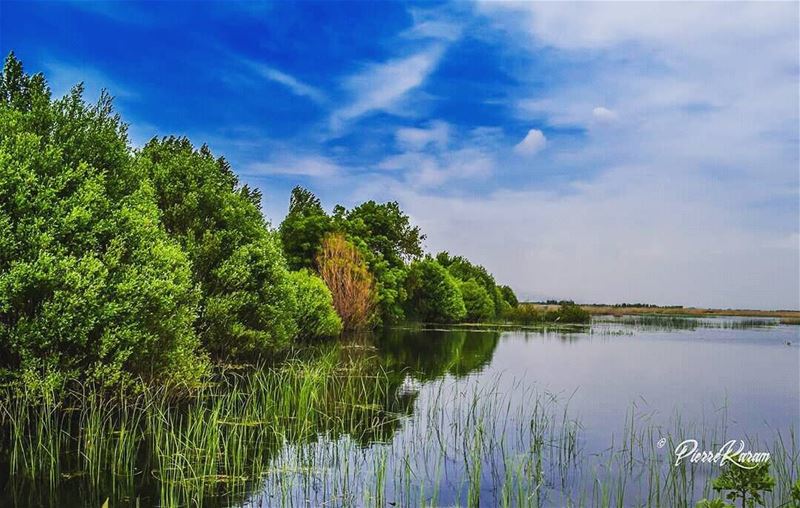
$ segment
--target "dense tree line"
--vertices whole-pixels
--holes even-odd
[[[407,319],[449,323],[464,321],[486,321],[502,317],[519,302],[510,287],[497,285],[493,276],[482,266],[474,264],[463,257],[442,252],[433,257],[424,255],[422,244],[425,237],[395,202],[380,204],[370,200],[350,210],[337,205],[331,214],[326,213],[317,197],[310,190],[295,186],[291,194],[288,213],[279,228],[285,255],[291,267],[315,269],[323,273],[326,265],[318,257],[333,236],[346,243],[359,255],[353,257],[355,263],[362,263],[375,282],[363,292],[371,291],[375,306],[366,310],[374,313],[353,321],[350,311],[346,322],[359,322],[363,326],[392,323]],[[352,286],[343,284],[340,276],[335,283],[323,274],[333,295],[338,310],[355,297]]]
[[[426,257],[421,246],[425,237],[396,203],[367,201],[349,210],[337,205],[329,215],[311,192],[298,187],[292,190],[288,215],[275,231],[260,213],[260,192],[240,183],[227,161],[181,137],[154,139],[137,151],[130,148],[126,126],[112,108],[112,98],[103,92],[96,104],[87,104],[80,84],[63,98],[54,99],[42,74],[27,75],[12,52],[6,60],[0,85],[0,369],[6,378],[46,384],[73,377],[114,386],[139,376],[167,383],[197,383],[213,361],[251,358],[285,348],[300,339],[339,335],[343,329],[367,328],[409,319],[437,322],[494,320],[518,304],[512,289],[498,286],[487,269],[446,253]]]
[[[74,377],[112,385],[140,376],[165,382],[196,383],[208,369],[210,359],[244,358],[286,347],[298,338],[340,334],[342,327],[326,285],[313,272],[290,272],[283,257],[281,242],[260,213],[260,193],[241,184],[226,161],[182,138],[154,139],[138,152],[130,149],[125,125],[113,110],[111,98],[104,92],[95,105],[85,103],[81,84],[63,98],[54,100],[42,74],[27,75],[13,53],[6,60],[0,85],[0,366],[7,376],[36,384]]]

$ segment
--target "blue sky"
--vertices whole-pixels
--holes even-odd
[[[139,147],[154,135],[182,134],[228,158],[244,181],[263,189],[265,214],[277,225],[285,213],[290,188],[299,183],[316,191],[327,207],[370,199],[397,200],[426,232],[428,251],[449,250],[479,261],[525,297],[604,302],[643,301],[666,304],[772,308],[800,308],[798,52],[799,3],[639,3],[372,3],[327,1],[291,3],[79,2],[0,2],[0,50],[14,50],[30,71],[44,71],[57,95],[84,80],[90,98],[109,88],[130,128],[131,144]]]

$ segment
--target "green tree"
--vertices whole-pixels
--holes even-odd
[[[407,297],[405,279],[407,275],[406,264],[422,255],[422,242],[425,238],[418,227],[411,225],[410,219],[400,208],[397,202],[379,204],[373,201],[368,201],[349,211],[338,205],[334,210],[335,229],[345,233],[348,239],[361,251],[362,255],[375,279],[380,321],[387,323],[399,321],[404,317],[404,308]]]
[[[195,325],[202,342],[213,355],[220,358],[258,354],[286,347],[295,337],[297,330],[294,320],[295,295],[277,236],[271,231],[257,204],[258,195],[245,186],[241,186],[225,159],[215,159],[205,145],[197,151],[187,139],[171,137],[148,142],[139,155],[138,164],[152,180],[165,229],[181,244],[191,261],[194,281],[201,289],[200,311]]]
[[[489,296],[493,304],[492,314],[487,319],[496,316],[501,315],[504,309],[504,299],[495,289],[496,285],[494,277],[482,266],[474,264],[462,256],[452,256],[447,252],[439,252],[436,257],[437,261],[443,266],[447,268],[453,276],[462,281],[473,280],[481,286]]]
[[[318,198],[307,189],[298,186],[292,189],[288,213],[279,228],[279,232],[284,252],[288,265],[292,270],[309,269],[315,269],[316,258],[325,235],[333,231],[333,224],[331,219],[324,211]]]
[[[726,463],[722,474],[711,483],[715,491],[728,491],[727,498],[735,503],[737,499],[741,500],[741,508],[765,505],[761,495],[763,491],[770,492],[774,486],[775,481],[769,474],[769,462],[753,462],[741,459],[736,455],[733,461]]]
[[[506,285],[502,285],[504,286],[500,286],[501,293],[504,300],[513,308],[517,307],[519,303],[518,299],[513,290],[513,289]]]
[[[57,382],[70,377],[116,385],[139,375],[168,382],[195,382],[207,368],[192,323],[196,314],[198,295],[192,283],[189,260],[162,227],[152,187],[131,162],[124,123],[113,112],[111,98],[104,92],[93,107],[84,103],[80,84],[62,99],[54,101],[42,75],[26,76],[19,61],[11,53],[6,61],[0,87],[0,364],[12,376],[32,384]]]
[[[322,279],[308,270],[290,272],[290,279],[296,291],[296,308],[294,316],[298,327],[298,336],[305,338],[330,337],[339,335],[342,331],[343,326],[340,318],[333,307],[333,300],[332,295]]]
[[[506,299],[500,286],[494,286],[494,297],[493,301],[495,302],[495,315],[499,317],[507,315],[513,308]]]
[[[466,315],[466,310],[458,283],[437,261],[431,258],[427,258],[411,264],[406,282],[409,297],[408,302],[411,314],[424,321],[433,322],[456,322],[462,320]]]
[[[494,302],[488,291],[474,279],[461,282],[460,287],[466,311],[466,320],[473,322],[478,322],[491,319],[494,315]]]
[[[368,249],[378,255],[392,267],[396,267],[422,256],[422,242],[425,238],[419,227],[411,225],[410,218],[400,208],[398,202],[390,202],[383,204],[379,204],[374,201],[368,201],[348,211],[339,205],[335,208],[334,215],[340,229],[349,235],[360,238],[365,242]]]

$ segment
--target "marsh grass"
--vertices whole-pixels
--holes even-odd
[[[713,466],[692,464],[672,465],[670,451],[687,436],[701,440],[701,448],[717,448],[726,437],[726,417],[690,424],[675,414],[666,428],[632,406],[620,433],[604,450],[587,450],[581,423],[571,415],[568,398],[539,391],[522,382],[499,378],[490,383],[463,383],[448,375],[418,389],[400,374],[380,370],[367,348],[339,348],[306,360],[292,360],[275,367],[220,371],[209,384],[187,394],[142,384],[137,394],[105,393],[91,386],[71,385],[62,393],[32,394],[7,388],[0,403],[0,424],[3,428],[0,466],[9,478],[3,501],[9,505],[64,506],[69,498],[77,505],[99,506],[109,497],[113,506],[388,506],[646,506],[691,506],[698,498],[709,495]],[[770,443],[750,440],[753,449],[768,449],[772,454],[772,470],[777,486],[767,497],[770,507],[786,502],[791,484],[798,474],[798,448],[794,431],[777,432]],[[664,450],[655,445],[662,436],[668,441]]]
[[[592,321],[596,324],[609,324],[620,325],[646,331],[694,330],[699,329],[741,329],[768,328],[784,323],[774,318],[745,318],[692,317],[654,314],[650,315],[643,314],[639,315],[611,316],[595,316]]]

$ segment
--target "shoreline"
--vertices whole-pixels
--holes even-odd
[[[593,315],[612,315],[616,316],[631,315],[643,315],[647,314],[695,317],[755,317],[800,319],[800,311],[786,310],[726,309],[718,309],[691,307],[645,307],[604,305],[596,304],[579,304],[581,308]],[[527,305],[532,305],[538,311],[556,310],[559,305],[521,302]]]

